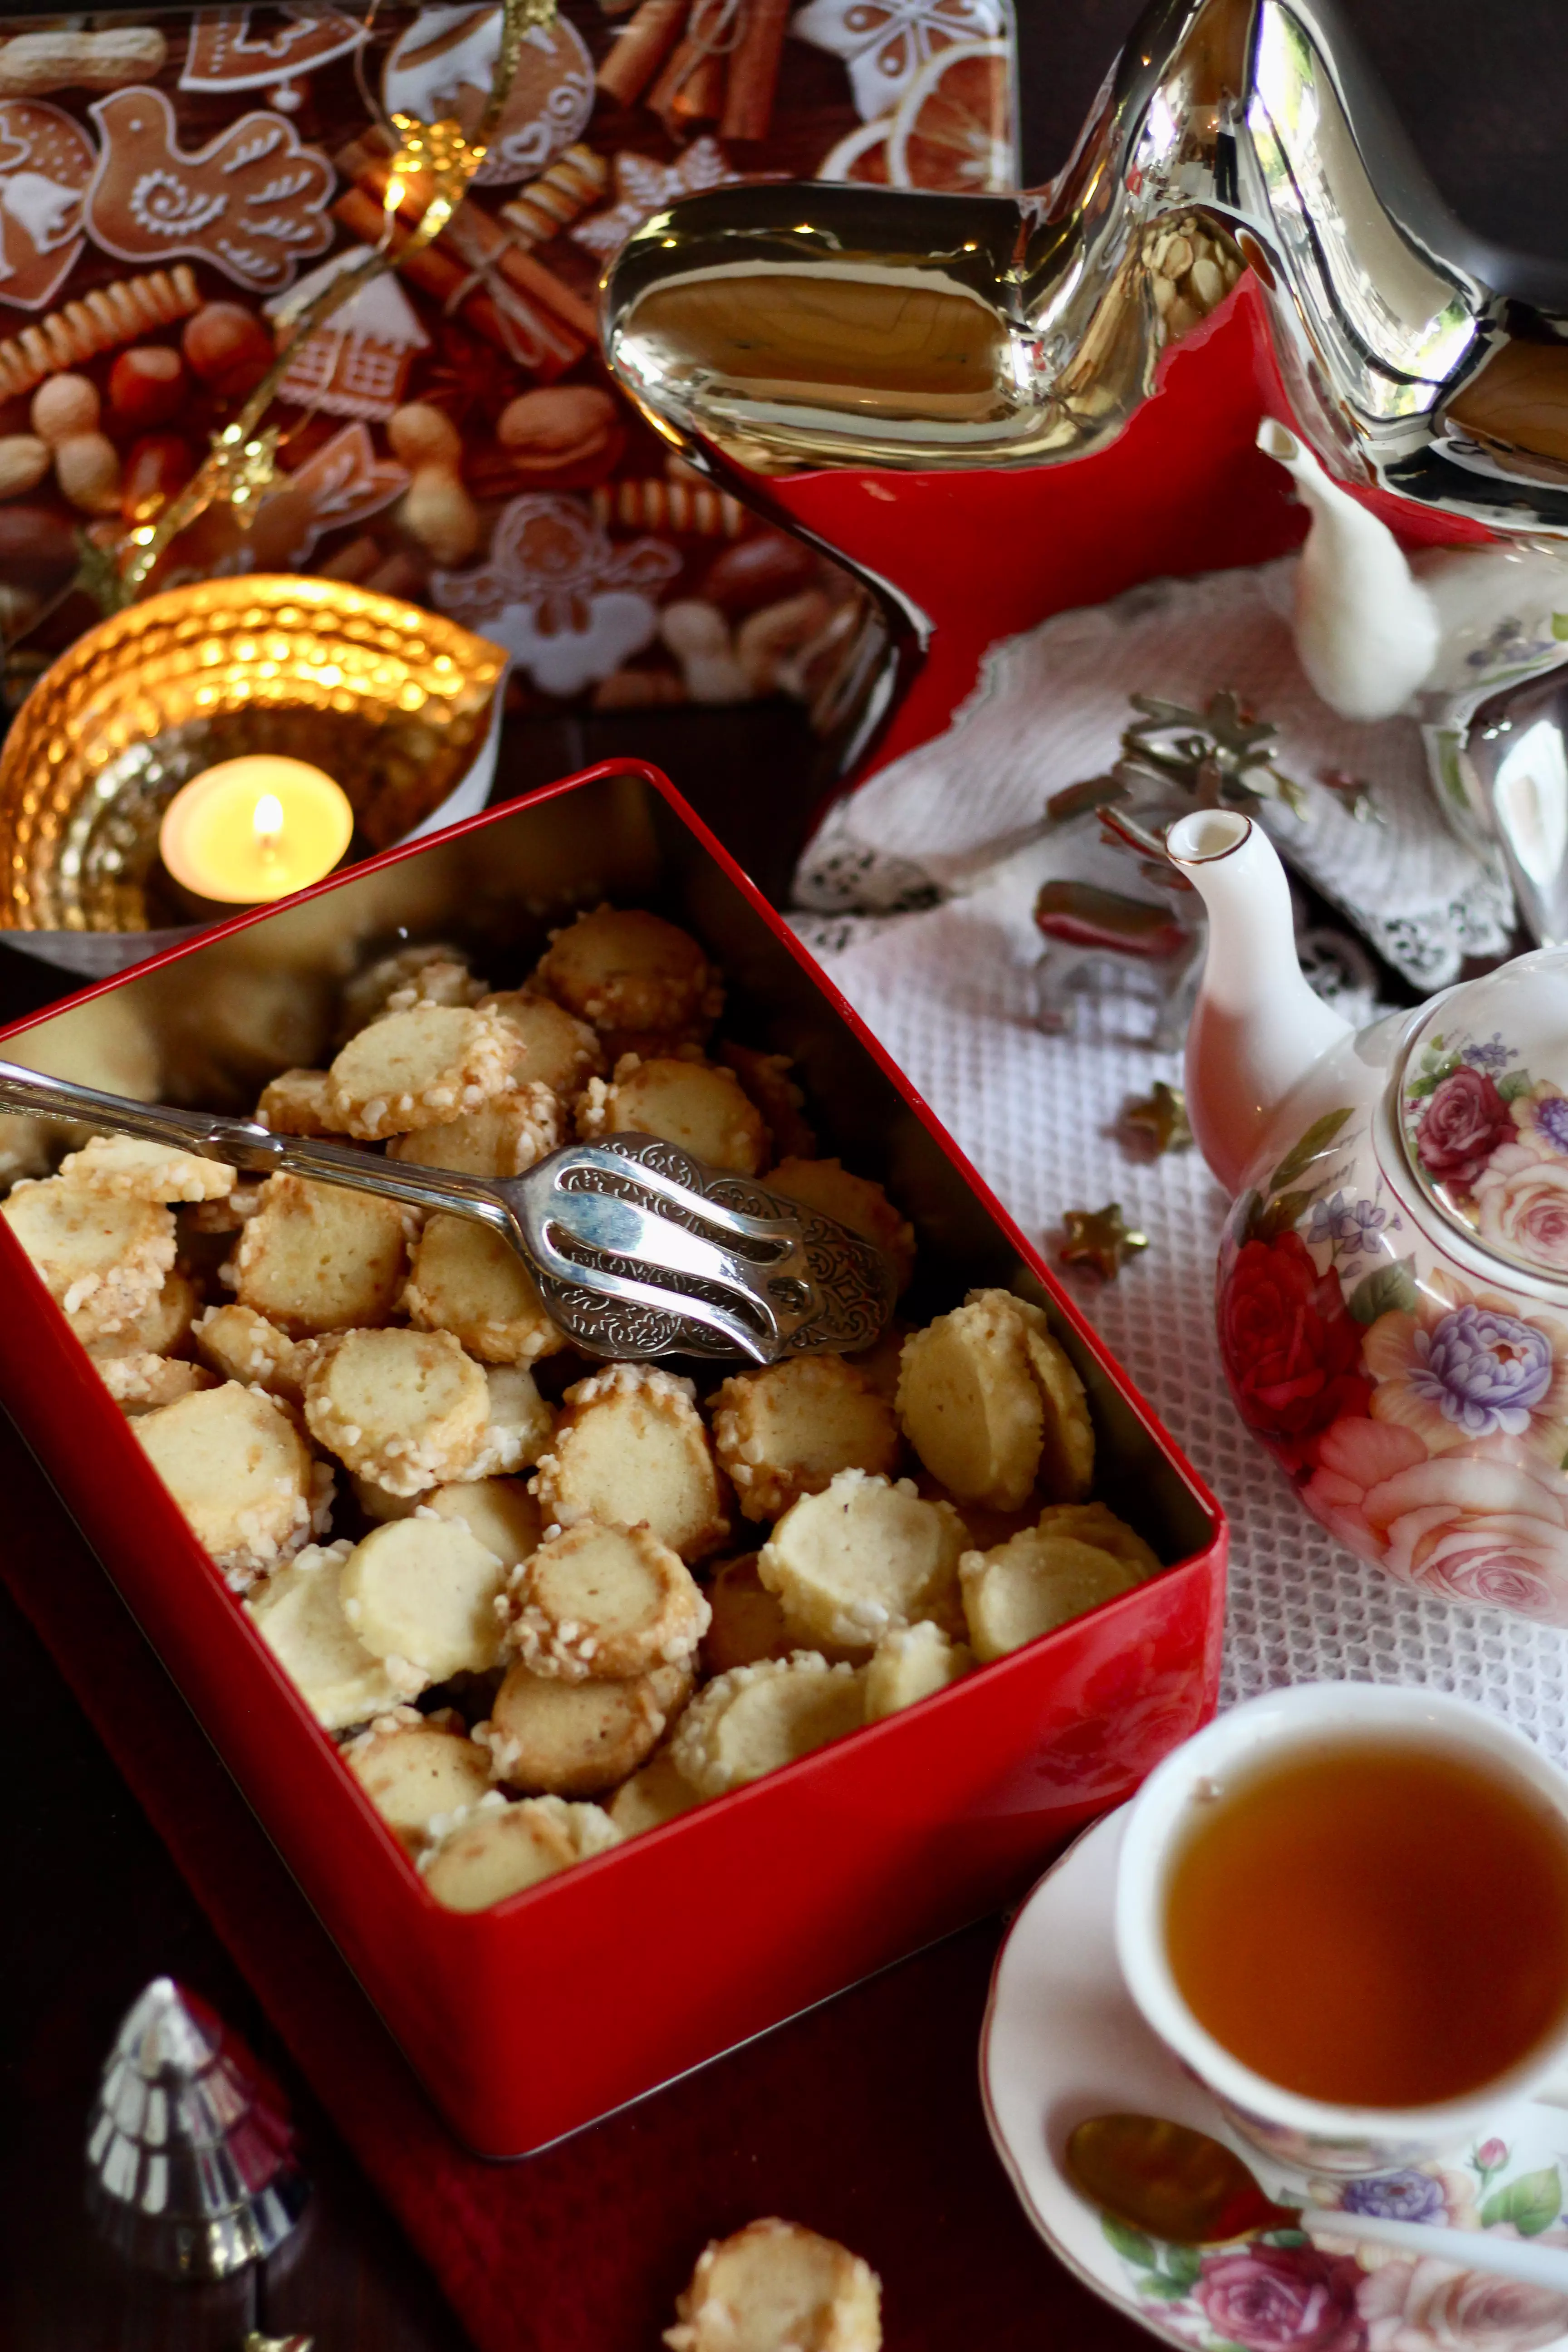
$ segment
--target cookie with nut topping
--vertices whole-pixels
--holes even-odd
[[[426,1885],[433,1897],[447,1907],[466,1911],[481,1910],[618,1843],[618,1832],[599,1806],[546,1796],[511,1804],[486,1800],[448,1831],[424,1863]]]
[[[635,1033],[649,1039],[701,1042],[722,1008],[723,995],[717,973],[698,941],[676,925],[645,909],[617,909],[605,904],[556,932],[535,973],[536,982],[566,1009],[601,1034]]]
[[[174,1264],[176,1243],[174,1219],[166,1206],[140,1199],[97,1192],[57,1178],[18,1183],[0,1207],[0,1212],[58,1305],[72,1318],[73,1328],[89,1345],[119,1330],[140,1315],[157,1296]]]
[[[304,1416],[314,1438],[353,1472],[405,1496],[467,1475],[479,1456],[489,1421],[489,1395],[483,1370],[450,1335],[390,1328],[350,1330],[321,1349],[309,1371],[304,1391]]]
[[[346,1729],[385,1713],[416,1696],[426,1679],[405,1660],[378,1658],[361,1643],[342,1607],[340,1579],[353,1546],[342,1541],[308,1548],[269,1579],[258,1594],[245,1604],[260,1633],[323,1728]]]
[[[660,1666],[626,1679],[573,1682],[536,1674],[520,1661],[510,1666],[493,1702],[485,1734],[497,1780],[521,1791],[573,1797],[599,1794],[624,1780],[646,1760],[692,1693],[690,1664]]]
[[[533,1673],[571,1681],[626,1679],[662,1665],[686,1665],[710,1622],[707,1599],[678,1555],[646,1527],[606,1527],[588,1520],[547,1539],[510,1578],[507,1645]]]
[[[767,1660],[731,1670],[707,1685],[687,1708],[673,1736],[668,1752],[678,1770],[700,1795],[710,1799],[760,1778],[864,1724],[864,1692],[859,1672],[846,1663],[831,1664],[817,1653],[799,1650],[784,1660]]]
[[[761,1116],[731,1070],[696,1059],[670,1056],[644,1060],[635,1054],[620,1057],[612,1082],[591,1078],[577,1108],[577,1130],[581,1139],[591,1141],[619,1133],[645,1133],[672,1143],[714,1167],[742,1175],[757,1175],[770,1157],[768,1132]]]
[[[406,1267],[407,1219],[398,1203],[371,1193],[281,1173],[268,1179],[258,1211],[241,1231],[233,1262],[237,1300],[296,1339],[384,1323],[397,1308]]]
[[[956,1614],[958,1562],[969,1541],[963,1524],[951,1504],[922,1499],[911,1480],[897,1482],[852,1469],[838,1473],[821,1493],[803,1496],[780,1518],[758,1557],[759,1579],[779,1599],[791,1623],[854,1654],[868,1655],[886,1633],[927,1617],[942,1623]]]
[[[423,1003],[370,1023],[342,1049],[330,1066],[329,1110],[343,1133],[361,1139],[377,1139],[444,1124],[475,1109],[502,1091],[522,1048],[515,1032],[497,1014],[464,1007]]]
[[[725,2240],[709,2243],[677,2305],[678,2321],[663,2336],[669,2352],[881,2352],[880,2283],[869,2265],[841,2244],[795,2223],[771,2217],[754,2221]]]
[[[231,1381],[195,1392],[139,1416],[132,1424],[139,1440],[197,1538],[232,1580],[244,1581],[288,1559],[306,1542],[323,1500],[309,1448],[292,1421],[269,1396]]]
[[[890,1475],[898,1464],[901,1445],[897,1421],[889,1405],[867,1379],[837,1355],[791,1358],[755,1373],[738,1374],[725,1381],[713,1400],[713,1447],[746,1517],[756,1521],[775,1519],[804,1494],[821,1492],[842,1469],[858,1468],[870,1474]]]
[[[536,1490],[546,1520],[568,1528],[586,1520],[627,1527],[644,1525],[689,1563],[701,1559],[721,1546],[730,1530],[708,1433],[694,1406],[692,1384],[651,1365],[613,1364],[568,1388],[550,1451],[539,1460]]]

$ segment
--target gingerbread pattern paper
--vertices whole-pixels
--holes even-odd
[[[863,649],[868,608],[848,575],[688,469],[621,395],[598,352],[597,281],[627,234],[679,195],[754,177],[845,177],[951,189],[1014,182],[1013,0],[562,0],[554,23],[528,30],[502,117],[467,199],[433,243],[409,249],[426,199],[416,183],[388,224],[389,114],[478,122],[499,54],[502,11],[490,0],[364,8],[314,0],[265,0],[139,18],[134,9],[13,20],[0,35],[0,441],[26,455],[0,483],[0,615],[10,701],[99,614],[83,584],[83,538],[104,551],[179,492],[271,362],[311,295],[385,238],[400,259],[294,348],[272,411],[279,469],[247,530],[219,504],[176,537],[149,584],[260,569],[321,572],[448,611],[510,650],[513,711],[730,702],[787,693],[830,725]]]

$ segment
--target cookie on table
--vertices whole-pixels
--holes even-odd
[[[884,1634],[865,1671],[866,1721],[876,1721],[914,1704],[973,1670],[977,1662],[972,1650],[963,1643],[951,1641],[941,1626],[928,1620]]]
[[[780,1157],[814,1159],[818,1147],[818,1138],[804,1116],[805,1094],[790,1075],[795,1066],[789,1055],[767,1053],[730,1041],[718,1046],[718,1059],[731,1070],[761,1116],[772,1139],[773,1153]]]
[[[485,982],[474,979],[466,951],[450,943],[433,942],[402,948],[376,961],[345,983],[341,994],[342,1020],[339,1034],[342,1042],[389,1010],[405,1010],[417,1002],[469,1006],[485,992]]]
[[[623,1838],[634,1836],[677,1818],[704,1801],[698,1790],[683,1777],[666,1749],[657,1754],[621,1785],[606,1806],[610,1821]]]
[[[510,1804],[493,1801],[495,1791],[443,1837],[423,1864],[426,1884],[432,1896],[447,1907],[468,1912],[483,1909],[620,1842],[609,1817],[598,1806],[545,1796]]]
[[[616,909],[606,905],[581,916],[555,934],[535,973],[536,984],[598,1033],[637,1033],[651,1038],[700,1042],[722,1009],[723,992],[716,972],[699,943],[686,931],[645,909]]]
[[[269,1396],[233,1381],[189,1394],[134,1420],[134,1432],[195,1534],[232,1582],[242,1583],[292,1556],[323,1523],[331,1491],[330,1476],[320,1475],[308,1446],[286,1412]]]
[[[258,1629],[322,1727],[343,1730],[384,1714],[425,1688],[425,1678],[406,1660],[377,1657],[363,1645],[342,1609],[340,1576],[353,1546],[342,1540],[330,1545],[309,1547],[270,1577],[260,1591],[245,1603]]]
[[[344,1759],[387,1824],[410,1851],[418,1851],[429,1839],[432,1824],[477,1805],[490,1787],[488,1750],[462,1733],[417,1717],[414,1721],[376,1724],[343,1749]]]
[[[258,1122],[275,1133],[309,1138],[328,1138],[343,1133],[331,1108],[331,1080],[328,1071],[296,1067],[281,1073],[264,1087],[255,1112]]]
[[[503,1180],[522,1174],[563,1141],[563,1111],[560,1097],[544,1084],[514,1082],[477,1108],[451,1120],[394,1138],[387,1147],[388,1160]]]
[[[198,1390],[216,1385],[215,1374],[194,1363],[146,1351],[94,1357],[95,1367],[106,1389],[128,1417],[158,1409]]]
[[[573,1797],[597,1795],[624,1780],[644,1762],[690,1696],[693,1685],[689,1664],[664,1665],[623,1680],[572,1682],[537,1675],[520,1661],[509,1667],[494,1700],[484,1733],[496,1779],[521,1791]]]
[[[771,2217],[754,2221],[725,2240],[710,2242],[698,2261],[691,2281],[677,2301],[677,2325],[665,2331],[664,2343],[673,2352],[881,2352],[880,2281],[866,2263],[839,2243],[795,2223]]]
[[[521,1050],[517,1035],[499,1015],[461,1007],[424,1004],[389,1014],[359,1032],[339,1053],[331,1065],[329,1107],[342,1132],[361,1139],[376,1139],[451,1121],[500,1093]]]
[[[400,1205],[374,1194],[284,1174],[268,1179],[258,1213],[246,1223],[233,1259],[237,1299],[296,1339],[382,1324],[396,1310],[405,1274],[407,1223]]]
[[[300,1402],[305,1378],[315,1357],[310,1341],[295,1341],[283,1329],[250,1307],[232,1303],[206,1307],[193,1324],[193,1338],[203,1360],[225,1379],[257,1385],[294,1403]]]
[[[768,1163],[770,1140],[763,1120],[730,1070],[701,1061],[675,1056],[647,1059],[627,1054],[617,1062],[612,1082],[591,1078],[577,1108],[578,1137],[588,1141],[620,1133],[643,1133],[668,1141],[714,1167],[742,1175],[757,1175]]]
[[[511,1475],[539,1461],[552,1439],[555,1416],[525,1367],[491,1365],[482,1367],[487,1388],[487,1422],[478,1450],[463,1474],[471,1481]]]
[[[732,1669],[706,1685],[685,1710],[672,1736],[668,1754],[682,1776],[702,1797],[715,1797],[760,1778],[865,1723],[863,1681],[858,1670],[844,1662],[831,1664],[817,1653],[799,1650],[784,1660],[767,1660]]]
[[[941,1622],[956,1611],[958,1562],[968,1543],[967,1532],[952,1505],[922,1499],[910,1480],[897,1482],[852,1469],[838,1473],[821,1493],[803,1496],[780,1518],[757,1559],[761,1581],[779,1597],[790,1622],[811,1636],[867,1656],[884,1633],[929,1617]]]
[[[174,1265],[177,1248],[174,1220],[167,1206],[138,1199],[98,1193],[55,1178],[18,1184],[0,1206],[0,1212],[58,1305],[72,1318],[74,1330],[89,1344],[125,1328],[156,1297]]]
[[[1042,1482],[1059,1501],[1075,1501],[1087,1492],[1093,1467],[1093,1431],[1081,1382],[1048,1329],[1042,1311],[1002,1290],[971,1292],[964,1305],[910,1336],[903,1348],[897,1408],[903,1431],[923,1465],[958,1500],[1002,1510],[1017,1509]]]
[[[444,1213],[429,1217],[415,1246],[403,1306],[417,1328],[450,1330],[470,1353],[489,1362],[526,1365],[563,1347],[564,1336],[548,1315],[531,1273],[503,1235],[471,1219]]]
[[[96,1136],[61,1160],[59,1174],[64,1181],[112,1196],[161,1203],[193,1202],[226,1199],[234,1188],[237,1172],[232,1167],[187,1150],[121,1134]]]
[[[804,1495],[820,1492],[839,1470],[852,1467],[884,1475],[896,1469],[901,1447],[894,1412],[863,1375],[835,1355],[798,1356],[754,1373],[738,1374],[724,1381],[713,1400],[713,1448],[734,1489],[742,1513],[752,1520],[773,1520]]]
[[[164,1278],[157,1291],[142,1307],[117,1322],[113,1331],[98,1330],[90,1312],[84,1317],[69,1313],[66,1318],[73,1331],[97,1358],[123,1354],[148,1353],[169,1356],[184,1346],[191,1331],[199,1305],[197,1291],[189,1276],[177,1265]]]
[[[890,1202],[880,1184],[846,1171],[837,1159],[811,1160],[790,1157],[780,1160],[766,1176],[768,1187],[838,1223],[877,1246],[891,1262],[900,1294],[913,1276],[916,1246],[913,1228]]]
[[[404,1659],[419,1670],[426,1682],[443,1682],[461,1672],[483,1672],[499,1660],[501,1628],[497,1608],[508,1574],[500,1560],[476,1538],[463,1520],[420,1512],[377,1527],[353,1549],[342,1570],[340,1586],[343,1612],[364,1647],[379,1657]]]
[[[547,1086],[563,1103],[573,1100],[592,1076],[604,1075],[606,1065],[603,1046],[595,1031],[547,995],[529,989],[495,993],[481,999],[479,1010],[497,1013],[522,1041],[522,1055],[512,1074],[516,1082]]]
[[[624,1680],[662,1665],[687,1665],[709,1625],[710,1609],[701,1591],[678,1555],[644,1526],[624,1528],[583,1523],[548,1538],[510,1577],[507,1645],[534,1674],[572,1681]]]
[[[483,1370],[448,1333],[388,1329],[352,1329],[322,1348],[310,1369],[304,1390],[304,1413],[311,1434],[353,1472],[405,1496],[468,1475],[477,1458],[489,1422],[489,1392]]]
[[[1026,1531],[989,1552],[966,1551],[960,1564],[961,1591],[973,1648],[982,1662],[1000,1657],[1146,1580],[1143,1566],[1095,1543],[1038,1528]]]
[[[730,1532],[709,1435],[694,1406],[692,1384],[649,1365],[613,1364],[568,1388],[550,1450],[540,1457],[535,1489],[546,1521],[569,1528],[585,1520],[625,1527],[644,1525],[689,1563],[706,1558],[721,1545]]]

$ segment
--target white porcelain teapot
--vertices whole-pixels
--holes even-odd
[[[1289,1475],[1306,1507],[1352,1549],[1415,1590],[1568,1626],[1568,949],[1542,949],[1358,1033],[1309,990],[1295,958],[1287,881],[1272,845],[1246,815],[1217,809],[1184,817],[1166,836],[1170,855],[1204,898],[1210,920],[1205,972],[1187,1045],[1187,1107],[1205,1159],[1237,1198],[1222,1244],[1217,1293],[1220,1348],[1238,1410]]]

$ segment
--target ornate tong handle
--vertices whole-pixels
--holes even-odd
[[[256,1121],[142,1103],[0,1061],[0,1110],[79,1122],[188,1150],[253,1173],[284,1171],[388,1197],[425,1211],[443,1211],[484,1222],[515,1244],[520,1237],[510,1208],[485,1180],[390,1160],[350,1145],[275,1133]]]

